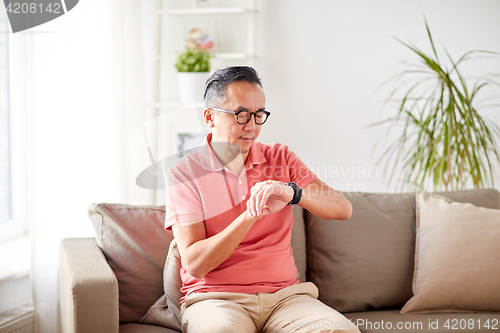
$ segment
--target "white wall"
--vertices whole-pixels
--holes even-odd
[[[387,128],[363,129],[366,125],[396,114],[394,109],[382,110],[383,100],[388,97],[390,86],[379,90],[380,85],[399,69],[399,63],[414,57],[412,53],[395,40],[393,36],[430,51],[423,18],[425,12],[436,44],[445,46],[455,59],[471,49],[483,49],[500,52],[500,0],[448,0],[434,1],[366,0],[344,1],[320,0],[305,1],[291,0],[260,0],[258,4],[257,67],[267,94],[267,108],[274,113],[261,133],[260,140],[264,142],[280,141],[287,144],[329,184],[340,190],[381,192],[394,190],[394,183],[388,189],[382,176],[384,163],[380,164],[376,173],[375,164],[383,149],[377,149],[374,156],[369,156],[374,143]],[[500,71],[500,61],[487,61],[489,71]],[[483,113],[494,118],[500,124],[499,108]],[[392,136],[383,147],[387,147],[396,136]],[[331,177],[335,170],[339,171],[339,177]]]

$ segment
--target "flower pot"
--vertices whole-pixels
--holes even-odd
[[[199,102],[203,100],[203,98],[205,83],[209,75],[209,72],[178,72],[179,94],[181,102]]]

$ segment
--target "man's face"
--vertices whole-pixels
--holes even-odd
[[[212,133],[212,141],[217,142],[224,142],[233,143],[238,145],[245,159],[248,155],[249,149],[260,133],[261,125],[256,125],[253,116],[247,124],[243,125],[237,123],[235,115],[215,111],[211,111],[214,113]],[[228,85],[226,90],[228,101],[220,108],[232,111],[246,110],[253,112],[265,109],[265,95],[262,88],[259,85],[241,81],[237,81]]]

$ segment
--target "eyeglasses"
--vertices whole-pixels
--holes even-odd
[[[255,112],[251,112],[246,110],[232,111],[227,110],[213,107],[208,107],[211,109],[216,111],[228,113],[233,114],[236,116],[237,123],[243,125],[247,124],[251,119],[251,116],[254,115],[254,120],[257,125],[263,125],[267,120],[271,113],[269,111],[261,110]]]

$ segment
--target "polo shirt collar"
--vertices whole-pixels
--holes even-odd
[[[198,157],[201,165],[205,170],[210,171],[220,171],[224,167],[210,147],[210,143],[212,139],[212,133],[208,133],[204,139],[203,145],[197,149],[198,153]]]
[[[253,142],[255,143],[251,146],[245,165],[245,169],[248,170],[253,168],[253,165],[264,164],[267,160],[263,153],[263,145],[257,142]]]

